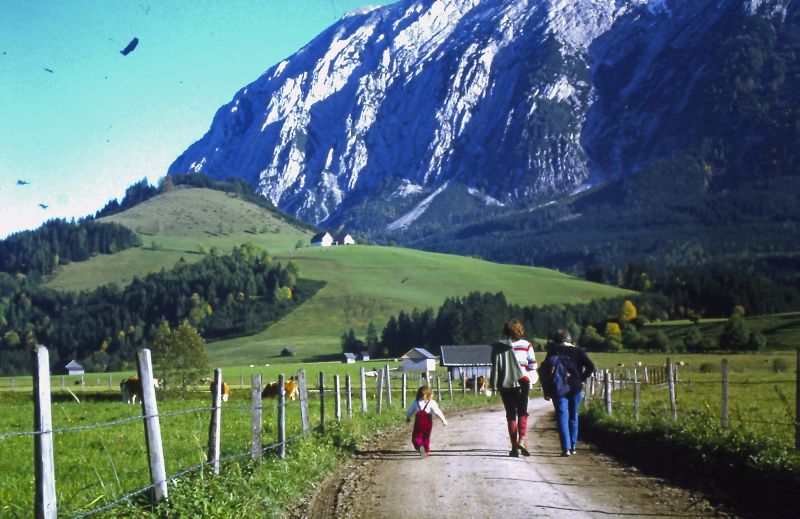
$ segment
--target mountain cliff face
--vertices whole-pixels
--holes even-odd
[[[188,148],[171,166],[169,173],[202,172],[217,178],[243,177],[281,208],[305,220],[332,228],[342,224],[366,234],[401,237],[408,229],[470,223],[512,211],[541,206],[605,180],[623,178],[658,160],[706,141],[742,139],[729,150],[746,158],[749,149],[760,147],[776,130],[731,120],[730,86],[717,80],[730,50],[718,42],[752,33],[776,35],[785,24],[797,24],[797,0],[451,0],[406,0],[388,6],[351,12],[294,55],[271,68],[217,111],[208,134]],[[796,109],[774,118],[791,121],[797,114]]]

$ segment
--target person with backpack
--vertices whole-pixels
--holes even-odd
[[[503,333],[507,338],[492,345],[490,383],[492,390],[499,391],[504,406],[511,445],[509,456],[518,457],[521,452],[524,456],[530,456],[530,451],[526,439],[528,416],[528,401],[531,385],[537,383],[538,377],[536,369],[537,363],[531,343],[523,338],[525,330],[519,320],[513,319],[504,324]]]
[[[552,341],[546,348],[547,356],[539,369],[539,373],[545,399],[552,401],[555,411],[556,421],[563,457],[568,457],[575,454],[578,437],[578,407],[583,396],[583,383],[596,370],[594,365],[584,350],[573,345],[570,333],[565,329],[559,329],[553,336]]]

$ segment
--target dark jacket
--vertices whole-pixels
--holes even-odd
[[[523,377],[523,373],[515,356],[514,351],[509,341],[499,341],[492,345],[491,361],[490,384],[491,389],[496,390],[518,387],[520,386],[519,379]]]
[[[565,365],[570,371],[569,383],[571,388],[571,394],[575,394],[581,391],[583,382],[590,377],[595,370],[595,366],[583,349],[567,343],[556,344],[552,343],[546,346],[547,355],[542,365],[546,366],[551,355],[557,355],[566,360]]]

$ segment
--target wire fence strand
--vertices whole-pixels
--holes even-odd
[[[73,519],[82,519],[106,511],[163,483],[172,481],[194,472],[213,465],[215,461],[206,461],[180,470],[168,476],[163,480],[139,488],[129,492],[100,507],[73,516]],[[251,451],[246,451],[241,453],[231,454],[223,457],[219,459],[219,464],[253,455]],[[262,446],[261,453],[277,449],[282,444],[279,442]],[[306,432],[286,438],[286,444],[310,434]]]

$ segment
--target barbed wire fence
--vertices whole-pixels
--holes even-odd
[[[264,452],[274,452],[278,458],[286,458],[286,445],[309,435],[312,429],[309,408],[310,394],[315,392],[320,405],[319,430],[325,431],[325,401],[327,393],[334,397],[334,419],[339,422],[343,415],[340,376],[335,374],[332,387],[326,389],[324,373],[320,372],[318,386],[312,390],[308,386],[305,370],[300,369],[294,382],[298,387],[296,404],[300,407],[300,433],[286,437],[286,407],[294,403],[287,394],[287,383],[283,374],[279,375],[276,404],[266,405],[262,403],[264,386],[260,374],[251,375],[251,405],[226,405],[225,410],[251,413],[251,450],[220,456],[222,395],[223,391],[222,370],[215,369],[211,389],[211,405],[159,413],[150,350],[144,349],[137,352],[137,372],[141,387],[142,414],[100,423],[56,428],[52,426],[49,354],[46,347],[38,344],[32,352],[33,370],[34,430],[0,434],[0,441],[27,436],[34,438],[35,492],[34,515],[38,518],[57,518],[57,506],[53,441],[54,435],[113,427],[141,421],[144,427],[150,483],[129,491],[92,509],[81,511],[73,517],[80,518],[95,516],[147,493],[151,504],[168,499],[168,483],[207,468],[219,475],[221,464],[248,457],[256,463],[262,461]],[[198,414],[210,414],[208,446],[206,461],[166,474],[160,424],[161,418]],[[387,363],[383,369],[368,372],[360,368],[360,391],[354,390],[350,374],[345,375],[346,414],[349,418],[354,416],[353,393],[360,394],[362,414],[367,414],[369,398],[375,399],[373,407],[377,414],[381,413],[385,404],[392,408],[392,380],[400,383],[401,406],[406,409],[409,384],[407,373],[397,374]],[[453,380],[448,372],[445,383],[451,401],[455,395],[483,394],[477,377]],[[263,444],[263,413],[266,408],[277,412],[277,441]],[[435,389],[438,399],[442,399],[442,377],[425,372],[417,378],[417,387],[426,384]],[[367,378],[375,378],[376,390],[368,395]],[[240,376],[240,387],[244,389],[244,379]]]
[[[599,369],[586,381],[584,405],[596,405],[599,400],[607,415],[612,415],[615,409],[622,408],[631,413],[634,420],[639,421],[644,410],[652,416],[678,421],[679,402],[678,395],[682,392],[698,387],[719,386],[719,415],[720,425],[726,429],[731,427],[731,402],[730,391],[732,387],[774,386],[785,406],[790,406],[789,399],[779,391],[779,386],[795,384],[795,405],[793,411],[787,407],[786,414],[788,420],[763,419],[738,416],[736,422],[740,427],[754,424],[793,428],[795,435],[795,449],[800,450],[800,359],[800,348],[797,354],[797,369],[794,376],[776,377],[772,380],[734,381],[730,379],[729,361],[725,358],[721,362],[721,376],[719,380],[682,380],[679,376],[679,370],[684,363],[676,363],[667,357],[665,365],[649,367],[639,364],[633,369],[624,369],[621,365],[616,368]],[[641,401],[641,393],[644,386],[664,391],[664,396],[654,404],[643,405]],[[705,416],[715,416],[708,401],[715,401],[716,397],[703,399]]]

